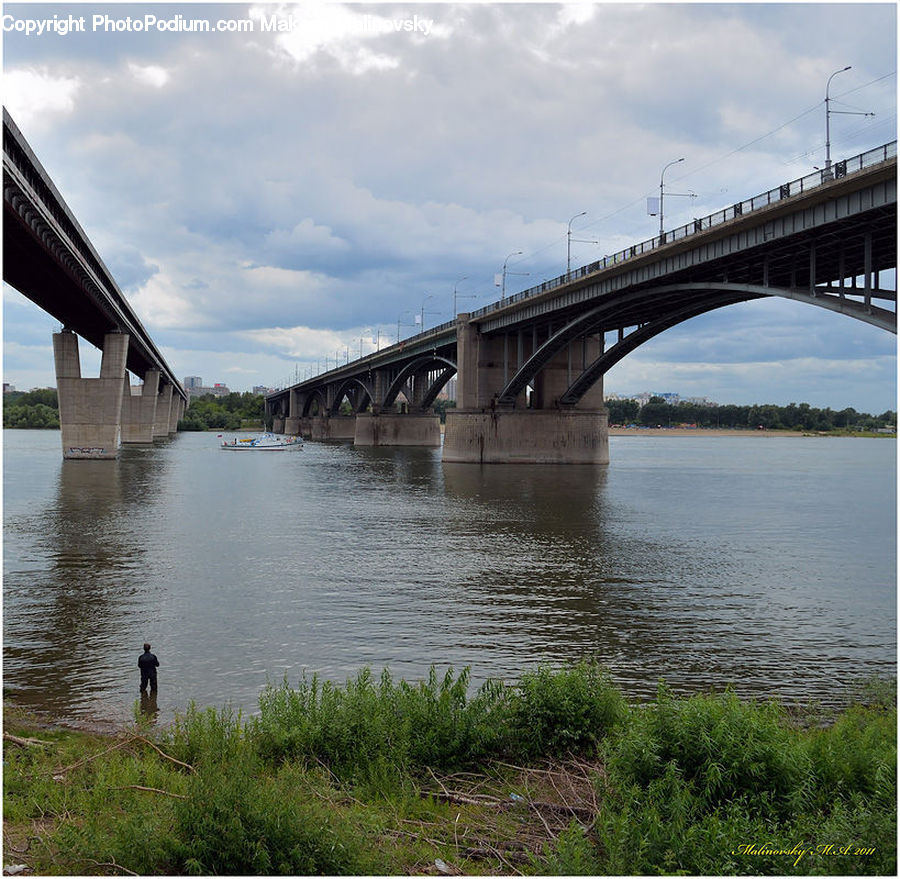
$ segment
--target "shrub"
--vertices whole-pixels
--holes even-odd
[[[503,720],[506,690],[496,683],[485,684],[472,701],[466,699],[469,677],[467,668],[455,679],[451,669],[439,680],[433,667],[427,680],[414,685],[402,681],[396,685],[386,669],[376,684],[368,668],[342,688],[304,676],[295,690],[285,682],[280,687],[268,686],[260,696],[260,716],[252,721],[252,735],[261,755],[268,760],[283,760],[304,756],[324,760],[336,773],[359,778],[372,773],[380,761],[402,770],[418,767],[448,768],[467,764],[496,751],[507,727]]]
[[[185,715],[177,715],[172,725],[162,739],[169,752],[178,759],[193,766],[235,761],[252,752],[253,746],[249,741],[242,723],[240,711],[236,716],[230,707],[225,707],[217,711],[213,708],[199,709],[191,702]]]
[[[595,746],[612,728],[622,722],[627,714],[627,706],[623,697],[599,666],[591,663],[581,663],[570,668],[554,671],[546,667],[523,676],[512,709],[513,741],[519,756],[526,758],[560,755],[585,750]]]
[[[744,703],[732,692],[676,700],[664,685],[660,683],[656,702],[639,711],[626,735],[622,736],[608,753],[609,772],[620,781],[645,786],[666,774],[670,765],[704,803],[714,806],[724,801],[744,796],[776,809],[783,807],[787,798],[808,772],[809,759],[800,746],[796,734],[784,725],[784,710],[775,703]]]
[[[197,875],[335,875],[361,872],[358,847],[348,832],[336,824],[333,811],[315,801],[304,801],[297,795],[293,773],[283,773],[274,779],[254,776],[246,765],[231,764],[226,771],[205,772],[194,779],[189,798],[176,804],[175,853],[183,873]]]

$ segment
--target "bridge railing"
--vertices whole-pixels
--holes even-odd
[[[656,249],[663,245],[687,238],[751,212],[789,198],[803,194],[823,184],[897,156],[897,140],[882,146],[834,164],[829,169],[821,169],[746,200],[734,204],[712,214],[651,238],[584,266],[483,307],[473,312],[471,317],[480,317],[506,306],[538,295]]]

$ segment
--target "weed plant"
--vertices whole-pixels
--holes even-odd
[[[225,875],[397,874],[419,872],[436,858],[459,859],[460,814],[476,824],[489,813],[422,795],[439,771],[461,778],[508,761],[527,768],[580,755],[596,766],[596,810],[533,851],[524,871],[560,875],[896,874],[896,702],[889,685],[871,689],[867,704],[852,705],[828,728],[802,729],[778,704],[740,701],[734,693],[677,698],[662,684],[651,704],[630,708],[601,669],[585,663],[556,671],[543,668],[525,675],[516,687],[490,681],[468,697],[469,675],[432,672],[415,685],[365,670],[342,686],[303,677],[298,687],[268,686],[260,698],[260,716],[245,720],[233,711],[191,708],[148,747],[142,727],[117,745],[67,732],[48,733],[49,746],[4,749],[4,829],[34,841],[27,860],[38,873],[111,873]],[[531,821],[543,831],[532,804],[498,813],[514,835],[516,821]],[[478,872],[480,863],[461,862],[465,872]],[[443,827],[446,849],[434,848]],[[412,827],[429,828],[417,838]]]
[[[677,699],[661,684],[656,702],[633,714],[627,726],[605,741],[602,749],[608,773],[596,827],[606,873],[683,872],[693,874],[757,873],[766,874],[894,874],[896,865],[896,709],[851,708],[829,729],[802,731],[789,727],[785,711],[775,703],[742,703],[733,693]]]
[[[343,687],[304,676],[295,690],[287,684],[266,687],[260,698],[260,715],[251,722],[251,733],[260,755],[274,762],[301,757],[324,761],[339,776],[356,779],[387,771],[385,764],[404,771],[414,767],[448,768],[473,762],[500,751],[507,724],[507,691],[493,682],[486,683],[470,701],[467,697],[469,674],[467,669],[455,679],[451,669],[439,680],[433,667],[427,680],[414,685],[401,681],[396,684],[386,669],[377,682],[367,668]]]

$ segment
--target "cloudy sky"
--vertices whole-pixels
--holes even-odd
[[[803,175],[825,162],[825,85],[833,71],[853,65],[832,79],[831,159],[851,156],[896,138],[896,8],[894,4],[632,4],[430,3],[399,5],[304,2],[300,4],[5,4],[2,89],[5,103],[178,377],[192,375],[242,391],[256,385],[279,386],[359,352],[416,331],[413,316],[425,312],[426,326],[450,319],[456,287],[458,311],[475,309],[500,297],[493,281],[509,254],[507,293],[524,288],[565,271],[567,225],[573,216],[573,266],[653,236],[659,219],[647,215],[647,197],[657,194],[662,167],[676,158],[686,159],[666,172],[668,229]],[[669,331],[627,357],[606,376],[607,392],[669,391],[738,403],[794,401],[874,412],[896,408],[896,337],[851,319],[795,302],[772,300],[725,308]],[[20,388],[54,385],[51,334],[60,326],[11,288],[4,286],[4,380]],[[85,374],[95,374],[96,351],[81,343]],[[214,32],[187,31],[191,20],[209,21]],[[84,32],[65,28],[70,16],[84,20]]]

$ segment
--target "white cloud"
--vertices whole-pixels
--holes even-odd
[[[282,20],[293,21],[293,28],[288,32],[278,34],[276,41],[280,52],[299,64],[311,63],[320,52],[333,58],[346,70],[358,76],[373,71],[394,69],[400,64],[397,57],[374,51],[363,45],[361,41],[381,36],[385,30],[378,25],[383,21],[380,17],[350,10],[345,6],[318,0],[310,0],[299,5],[255,6],[250,9],[250,17],[259,20],[273,16]]]
[[[197,308],[198,302],[187,294],[182,286],[177,283],[167,272],[163,271],[155,274],[135,291],[129,298],[130,303],[147,328],[154,330],[179,329],[205,323],[207,319],[203,311]]]
[[[324,330],[319,330],[300,326],[289,328],[277,327],[266,329],[252,330],[236,334],[259,344],[275,349],[287,358],[308,361],[327,356],[334,357],[337,351],[343,353],[352,338],[350,334]]]
[[[4,104],[20,127],[31,129],[52,127],[54,123],[53,116],[73,113],[76,105],[76,97],[81,87],[81,82],[77,77],[65,75],[55,75],[47,67],[14,69],[3,73]]]
[[[170,77],[169,73],[165,68],[155,65],[142,66],[134,63],[129,63],[128,67],[132,75],[139,83],[156,88],[161,88],[169,81]]]

